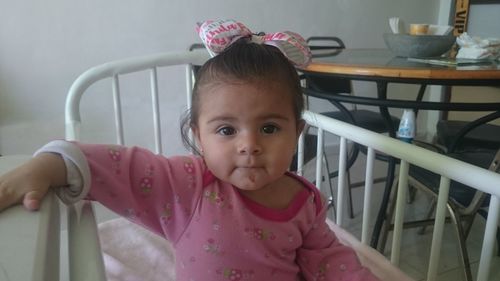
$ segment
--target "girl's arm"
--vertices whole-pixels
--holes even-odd
[[[119,215],[123,216],[163,236],[172,241],[176,241],[183,232],[192,215],[199,198],[201,198],[206,168],[202,159],[197,157],[180,156],[167,158],[153,153],[148,150],[136,147],[128,147],[116,145],[90,144],[62,141],[54,141],[41,148],[42,153],[49,151],[62,155],[66,164],[68,188],[55,190],[60,199],[66,203],[70,204],[82,199],[96,200]]]
[[[87,198],[99,202],[116,213],[133,221],[174,242],[177,240],[194,214],[194,209],[202,195],[204,170],[206,170],[201,158],[183,156],[165,157],[139,147],[127,147],[115,145],[102,145],[75,143],[85,156],[89,167],[91,176]]]
[[[370,270],[361,264],[353,248],[343,245],[338,239],[335,234],[326,223],[326,214],[327,208],[325,203],[324,206],[317,216],[312,228],[304,238],[303,245],[298,252],[298,263],[301,268],[301,273],[306,280],[327,280],[331,281],[340,280],[363,281],[374,281],[379,280]]]
[[[24,164],[0,176],[0,211],[12,205],[22,202],[27,209],[32,211],[36,210],[40,207],[40,203],[50,187],[59,187],[67,185],[66,172],[66,167],[61,156],[51,153],[40,153]]]
[[[55,190],[61,200],[69,205],[84,198],[98,201],[118,214],[126,217],[173,241],[180,236],[191,217],[202,192],[206,168],[202,159],[183,156],[166,158],[137,147],[130,148],[114,145],[98,145],[75,143],[64,141],[53,141],[40,149],[32,160],[25,164],[0,177],[0,210],[16,203],[23,202],[28,209],[35,210],[39,208],[40,202],[50,187],[63,187]]]

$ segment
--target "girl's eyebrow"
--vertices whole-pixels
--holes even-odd
[[[229,122],[234,121],[238,118],[227,116],[217,116],[213,118],[208,120],[207,122],[208,124],[216,122]]]
[[[291,119],[290,118],[284,115],[282,115],[274,113],[270,113],[262,116],[260,116],[257,118],[263,120],[272,119],[276,119],[285,121],[289,121]],[[209,124],[215,122],[233,122],[237,120],[238,119],[237,117],[229,116],[217,116],[213,118],[208,120],[207,123]]]
[[[277,114],[275,113],[270,113],[272,114],[268,114],[260,117],[260,119],[278,119],[288,121],[290,118],[284,115]]]

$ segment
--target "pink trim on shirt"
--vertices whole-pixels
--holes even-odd
[[[262,218],[269,220],[283,222],[289,221],[290,219],[294,218],[310,196],[310,192],[306,189],[303,189],[297,194],[290,204],[286,209],[273,209],[262,205],[242,195],[238,192],[239,196],[249,210],[256,215]]]
[[[318,214],[322,207],[321,197],[317,188],[313,185],[298,175],[286,171],[286,175],[295,179],[301,182],[305,188],[297,194],[290,204],[286,209],[273,209],[262,205],[242,195],[238,192],[236,192],[239,197],[250,211],[261,218],[269,220],[283,222],[288,221],[297,215],[297,214],[304,205],[308,198],[313,194],[316,207],[316,214]],[[214,182],[217,178],[207,169],[203,174],[203,186],[205,187]],[[239,188],[233,186],[234,190]]]
[[[323,203],[321,198],[321,194],[318,188],[310,182],[308,181],[304,178],[295,174],[290,172],[286,172],[287,175],[292,177],[301,182],[305,187],[309,189],[310,192],[314,194],[314,200],[316,207],[316,214],[317,216],[323,207]]]
[[[202,186],[205,187],[209,185],[215,181],[216,179],[216,177],[209,171],[211,170],[206,169],[203,174],[202,177]]]

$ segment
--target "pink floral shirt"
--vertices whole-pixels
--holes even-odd
[[[234,280],[278,281],[283,280],[377,280],[368,269],[362,266],[353,250],[341,244],[325,222],[327,207],[318,190],[304,179],[291,173],[286,174],[303,183],[304,188],[292,201],[288,208],[278,210],[265,207],[242,196],[235,187],[214,177],[206,167],[202,158],[194,156],[183,156],[167,158],[137,147],[129,148],[113,145],[93,145],[77,143],[88,164],[76,163],[77,168],[87,164],[90,169],[90,189],[87,198],[98,201],[117,213],[147,228],[171,241],[176,251],[176,279],[189,281]]]

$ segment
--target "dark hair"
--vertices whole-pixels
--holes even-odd
[[[279,49],[273,46],[261,44],[251,43],[246,39],[240,39],[218,55],[210,59],[197,71],[195,84],[193,90],[191,108],[187,110],[181,120],[181,134],[184,145],[198,154],[198,152],[195,145],[189,137],[189,129],[197,125],[200,106],[200,90],[203,86],[215,83],[231,83],[237,81],[252,82],[263,79],[271,81],[278,81],[283,83],[289,89],[292,100],[293,108],[297,121],[301,120],[301,115],[304,108],[304,102],[299,77],[295,68]]]

